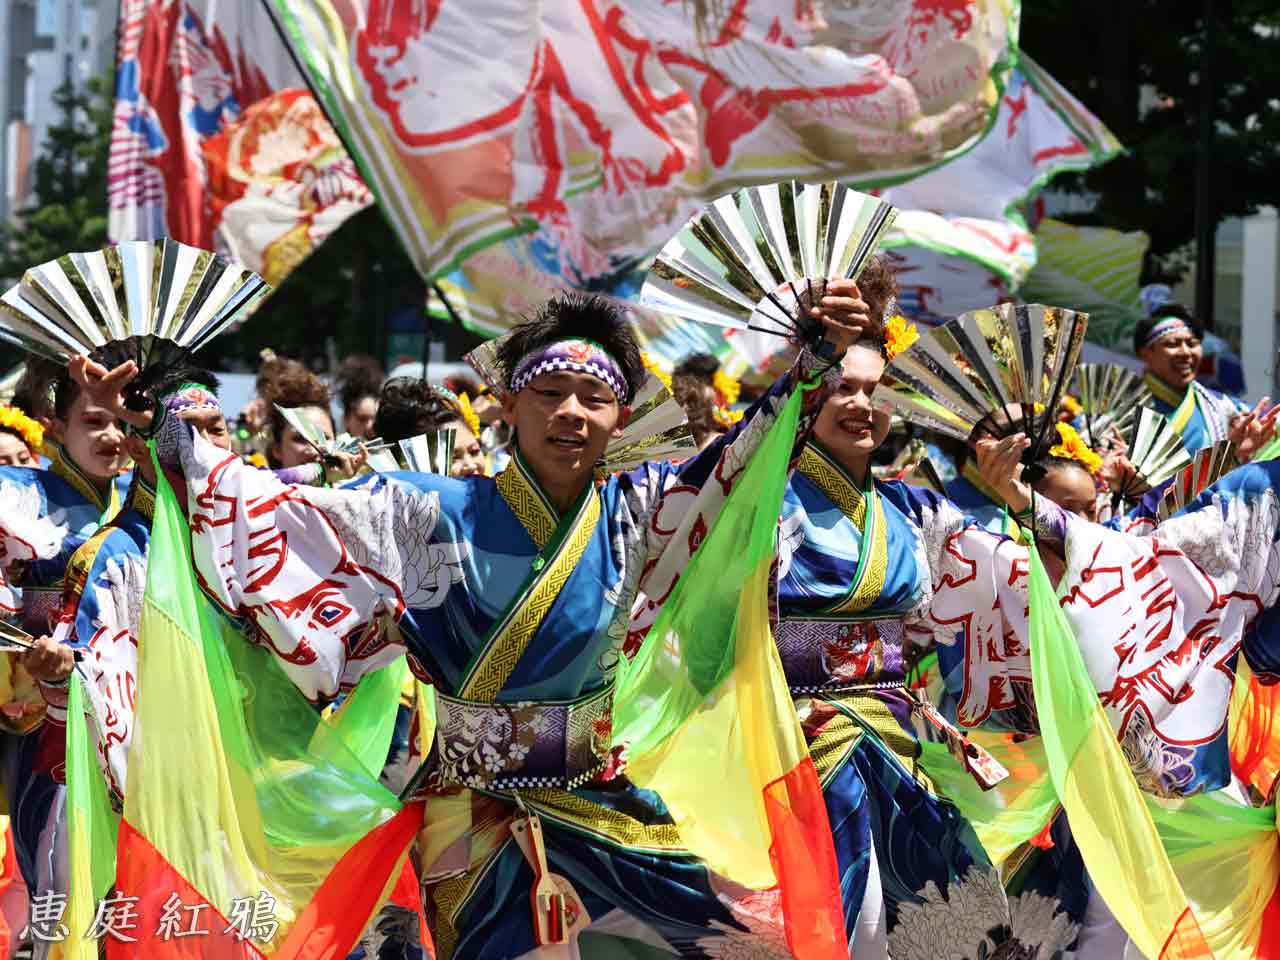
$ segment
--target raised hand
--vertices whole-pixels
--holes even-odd
[[[346,453],[336,453],[326,459],[325,466],[326,480],[331,484],[336,484],[354,478],[366,464],[368,457],[368,452],[365,444],[360,444],[358,451],[354,454]]]
[[[68,365],[69,375],[97,405],[105,408],[122,421],[143,430],[151,426],[153,415],[152,411],[140,411],[129,409],[125,404],[124,389],[140,374],[136,362],[127,361],[110,370],[84,355],[72,358]]]
[[[838,356],[856,342],[871,322],[869,305],[862,299],[856,281],[843,278],[833,278],[827,282],[825,292],[817,304],[809,308],[810,316],[820,321],[825,329],[825,338],[835,349]]]
[[[1237,459],[1242,463],[1252,460],[1255,454],[1275,436],[1278,416],[1280,418],[1280,403],[1269,407],[1270,397],[1263,397],[1252,410],[1241,414],[1232,421],[1228,437],[1235,446]]]
[[[987,437],[977,440],[975,444],[975,458],[978,471],[983,480],[994,490],[1015,513],[1025,511],[1031,505],[1031,487],[1022,480],[1023,468],[1021,458],[1031,442],[1022,432],[1002,439]]]

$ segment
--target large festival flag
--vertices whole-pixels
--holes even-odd
[[[914,320],[934,323],[966,311],[986,306],[1018,291],[1037,261],[1037,239],[1027,209],[1038,192],[1056,176],[1105,163],[1122,151],[1119,143],[1106,126],[1022,50],[1016,68],[1010,76],[992,132],[971,151],[944,166],[885,191],[884,197],[901,211],[884,243],[898,271],[900,309]],[[1049,297],[1038,302],[1070,302],[1084,310],[1089,304]]]
[[[831,830],[818,778],[787,686],[770,627],[768,597],[777,523],[803,393],[798,388],[743,472],[634,658],[624,664],[615,698],[615,736],[626,745],[627,774],[636,785],[657,790],[668,807],[686,845],[723,876],[758,890],[778,888],[788,945],[799,960],[847,956]]]
[[[109,235],[113,241],[170,237],[194,246],[225,251],[276,285],[349,216],[371,203],[372,197],[311,94],[261,2],[213,0],[123,0],[120,4],[115,98],[108,170]]]
[[[371,917],[403,878],[407,848],[422,821],[421,804],[401,805],[348,747],[348,739],[305,701],[268,652],[249,643],[199,592],[192,574],[188,529],[173,492],[160,474],[139,640],[136,728],[129,755],[129,781],[119,838],[115,904],[129,902],[133,942],[108,934],[109,956],[156,959],[232,958],[276,960],[346,956]],[[204,935],[179,935],[199,927]]]
[[[1093,885],[1142,955],[1153,960],[1182,960],[1212,957],[1182,886],[1170,862],[1143,795],[1125,757],[1087,671],[1080,649],[1033,542],[1028,551],[1028,625],[1033,686],[1043,743],[1050,774]]]
[[[902,180],[965,152],[987,132],[1016,49],[1017,0],[939,4],[894,0],[823,6],[784,0],[720,3],[664,3],[653,0],[578,0],[550,5],[508,0],[268,0],[319,99],[416,265],[429,280],[446,274],[503,238],[531,237],[531,253],[561,276],[558,286],[608,290],[610,278],[636,270],[704,201],[745,185],[791,178],[840,178],[863,188]]]

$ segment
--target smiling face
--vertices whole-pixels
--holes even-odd
[[[317,451],[302,435],[286,424],[282,433],[272,447],[272,455],[282,468],[288,468],[314,462],[320,458]],[[328,412],[322,408],[314,406],[301,407],[301,412],[320,430],[327,439],[333,439],[334,435],[333,423]]]
[[[128,462],[128,456],[124,446],[124,433],[120,423],[108,410],[91,402],[86,394],[81,392],[71,404],[65,419],[53,418],[50,433],[60,442],[68,457],[89,476],[98,480],[109,480],[118,475]]]
[[[588,374],[565,371],[543,373],[532,380],[514,397],[508,397],[504,405],[505,416],[515,429],[520,454],[544,486],[589,475],[616,431],[625,424],[630,411],[620,404],[612,389],[601,380]]]
[[[842,366],[842,381],[821,409],[814,428],[814,435],[822,445],[843,461],[867,459],[884,441],[890,429],[890,414],[872,408],[871,397],[885,370],[885,360],[878,350],[867,346],[855,346],[846,352]]]
[[[1201,342],[1190,328],[1184,326],[1137,351],[1138,355],[1152,375],[1175,389],[1184,390],[1196,378],[1203,352]]]
[[[458,421],[448,425],[455,431],[452,462],[449,475],[456,478],[484,475],[486,466],[483,450],[479,441],[464,422]]]

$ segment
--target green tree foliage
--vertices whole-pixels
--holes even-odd
[[[1060,180],[1056,186],[1098,193],[1096,212],[1076,220],[1125,230],[1142,229],[1151,236],[1153,254],[1165,255],[1192,240],[1194,230],[1195,180],[1201,93],[1197,68],[1205,35],[1205,0],[1034,0],[1022,4],[1021,46],[1104,120],[1130,152],[1080,178]],[[1214,0],[1216,30],[1213,62],[1215,137],[1211,152],[1215,218],[1253,213],[1260,204],[1280,204],[1280,9],[1273,0]]]
[[[80,93],[65,85],[54,93],[54,106],[59,119],[49,130],[34,166],[34,197],[30,205],[18,211],[15,221],[0,228],[0,277],[14,282],[29,267],[74,250],[90,250],[104,245],[107,234],[107,160],[113,110],[103,82],[94,80]]]

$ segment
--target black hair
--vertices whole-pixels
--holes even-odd
[[[54,394],[55,386],[65,368],[46,358],[31,356],[26,360],[24,372],[17,385],[11,403],[36,420],[48,420],[54,416]]]
[[[366,355],[354,355],[343,361],[336,374],[335,381],[344,414],[350,413],[351,409],[362,399],[366,397],[377,398],[385,375],[380,365],[374,357]]]
[[[431,386],[428,382],[416,377],[395,377],[384,383],[379,397],[378,408],[374,424],[374,435],[389,444],[434,430],[441,429],[454,422],[460,420],[459,416]]]
[[[1170,302],[1160,306],[1148,317],[1140,319],[1135,326],[1133,336],[1133,345],[1135,353],[1146,345],[1151,332],[1157,324],[1166,319],[1175,318],[1182,320],[1191,330],[1197,339],[1204,339],[1204,325],[1196,319],[1188,308],[1180,303]]]
[[[620,402],[626,402],[637,393],[647,378],[637,341],[619,306],[602,296],[577,293],[564,293],[552,297],[535,316],[517,324],[498,348],[497,355],[508,386],[519,362],[531,352],[565,339],[587,339],[597,342],[618,363],[628,388],[629,396],[618,398]]]
[[[711,384],[715,374],[720,369],[720,364],[716,357],[710,353],[698,352],[686,356],[673,370],[673,378],[687,377],[707,384]]]

